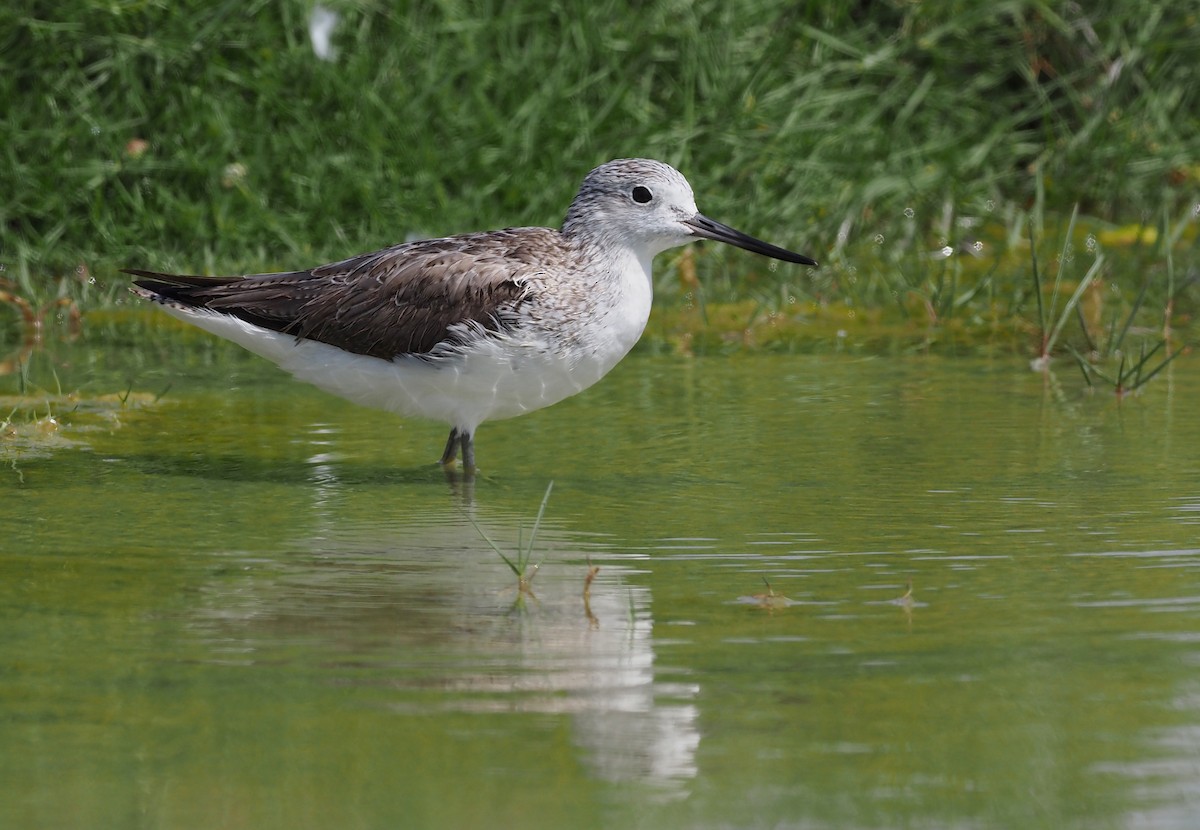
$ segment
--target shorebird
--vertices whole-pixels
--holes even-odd
[[[524,227],[410,242],[307,270],[225,277],[174,275],[132,268],[135,294],[155,302],[172,315],[236,343],[317,387],[361,405],[446,422],[452,427],[440,463],[451,469],[461,451],[463,469],[472,474],[475,468],[474,433],[483,421],[510,418],[554,404],[593,385],[631,350],[647,323],[652,297],[651,261],[659,252],[700,239],[716,240],[782,261],[815,267],[817,261],[757,239],[700,214],[689,182],[669,164],[647,159],[620,159],[598,166],[586,176],[559,229]]]

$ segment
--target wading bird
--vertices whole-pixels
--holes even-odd
[[[559,229],[525,227],[410,242],[307,270],[231,277],[184,276],[133,269],[135,294],[160,304],[166,312],[261,355],[302,380],[361,405],[445,422],[452,427],[440,463],[451,468],[460,452],[468,475],[475,469],[474,433],[483,421],[514,417],[553,404],[592,386],[631,350],[647,323],[652,297],[651,261],[657,253],[700,239],[716,240],[786,262],[815,266],[815,260],[759,240],[699,214],[689,182],[669,164],[647,159],[621,159],[602,164],[586,176]]]

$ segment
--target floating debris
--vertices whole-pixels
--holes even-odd
[[[767,588],[766,592],[747,596],[738,597],[737,603],[754,605],[761,608],[772,609],[788,607],[800,603],[774,591],[768,579],[764,576],[762,579]]]

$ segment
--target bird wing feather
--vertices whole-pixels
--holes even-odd
[[[158,299],[232,315],[265,328],[332,345],[354,353],[389,359],[402,355],[425,355],[444,343],[456,343],[471,333],[503,331],[535,293],[528,281],[553,265],[546,260],[560,249],[552,229],[522,228],[408,243],[303,271],[230,277],[175,275],[132,269],[136,285]]]

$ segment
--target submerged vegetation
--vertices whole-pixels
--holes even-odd
[[[328,53],[310,35],[311,3],[189,4],[71,1],[51,6],[16,2],[0,13],[0,99],[8,104],[0,132],[8,163],[0,166],[0,260],[11,316],[112,306],[127,296],[116,268],[133,264],[192,272],[248,272],[315,264],[414,237],[521,224],[557,224],[585,171],[612,156],[645,155],[674,163],[693,181],[702,210],[752,233],[817,256],[821,269],[775,267],[740,253],[696,246],[662,257],[646,348],[692,352],[829,345],[839,348],[1003,348],[1040,361],[1075,350],[1099,378],[1128,353],[1177,354],[1187,334],[1198,295],[1197,217],[1200,210],[1200,27],[1187,4],[1116,2],[1101,8],[1023,0],[999,5],[945,0],[917,3],[756,0],[752,3],[546,4],[525,0],[482,12],[458,4],[326,2],[337,16]]]

